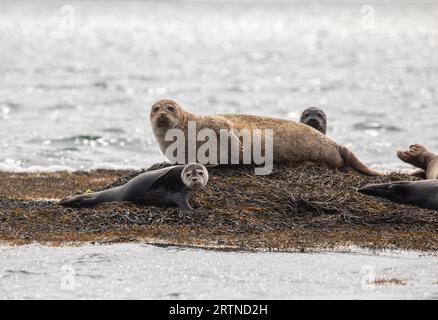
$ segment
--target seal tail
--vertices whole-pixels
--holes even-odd
[[[63,199],[58,202],[59,205],[67,207],[77,208],[94,206],[98,204],[99,202],[96,197],[92,194],[81,194],[83,195],[71,196]]]
[[[357,190],[359,192],[367,195],[387,198],[391,199],[397,195],[406,195],[406,192],[411,183],[406,181],[397,182],[380,184],[371,184]]]
[[[391,184],[372,184],[358,189],[357,191],[363,194],[369,195],[372,196],[383,197],[388,198],[392,193],[390,188]]]
[[[346,147],[342,146],[338,146],[338,151],[341,156],[343,160],[345,165],[352,168],[357,171],[366,175],[373,176],[380,176],[383,174],[373,170],[363,163],[349,150]]]

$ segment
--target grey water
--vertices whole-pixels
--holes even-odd
[[[113,1],[103,4],[99,1],[72,1],[67,5],[62,1],[22,1],[0,0],[0,170],[29,170],[115,168],[141,168],[164,159],[152,136],[148,116],[150,105],[159,98],[173,98],[190,111],[202,114],[213,113],[247,113],[272,116],[288,119],[298,119],[301,111],[308,106],[320,106],[327,112],[329,120],[328,136],[349,147],[368,164],[393,169],[406,167],[395,158],[395,149],[408,147],[411,143],[422,143],[433,149],[438,149],[437,116],[438,98],[438,3],[429,1],[392,3],[371,2],[374,12],[360,2],[320,1]]]
[[[395,156],[395,150],[418,142],[438,151],[438,18],[438,3],[433,1],[401,2],[367,1],[368,5],[355,1],[111,1],[28,1],[0,0],[0,170],[7,171],[114,168],[142,168],[164,159],[155,142],[148,121],[149,108],[156,99],[172,98],[190,111],[197,113],[249,113],[297,120],[304,107],[319,106],[327,112],[329,121],[328,136],[352,149],[364,161],[374,167],[391,170],[408,169]],[[346,298],[438,298],[436,257],[419,257],[418,253],[395,253],[391,256],[362,253],[321,253],[317,254],[281,253],[232,253],[158,248],[135,244],[125,245],[52,248],[36,246],[0,248],[0,298]],[[369,290],[360,285],[361,267],[372,265],[377,274],[405,279],[406,285],[382,285]]]
[[[382,252],[374,254],[358,249],[346,252],[296,253],[235,253],[176,248],[164,248],[135,244],[119,244],[115,245],[50,248],[34,245],[15,248],[0,246],[0,298],[11,299],[438,299],[438,256],[425,256],[417,252]],[[398,279],[401,283],[390,283],[391,279]]]

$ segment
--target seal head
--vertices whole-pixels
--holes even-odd
[[[173,100],[166,99],[164,100],[160,100],[153,104],[151,108],[150,115],[150,120],[153,125],[154,129],[165,131],[166,130],[177,128],[180,126],[181,122],[184,117],[184,112],[182,108]]]
[[[324,134],[326,134],[327,126],[327,117],[323,110],[317,107],[310,107],[306,109],[305,109],[301,115],[300,120],[300,122],[308,125],[314,128]]]
[[[203,165],[195,163],[191,163],[186,165],[181,173],[181,179],[184,184],[191,190],[199,190],[205,187],[209,179],[209,175],[207,169]]]

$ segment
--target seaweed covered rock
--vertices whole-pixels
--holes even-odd
[[[100,243],[137,241],[156,244],[193,246],[239,250],[315,250],[353,245],[370,248],[411,249],[427,251],[438,249],[438,212],[393,203],[359,194],[356,189],[367,184],[414,179],[406,175],[396,174],[380,177],[369,177],[308,164],[295,168],[276,167],[270,176],[255,176],[252,166],[237,166],[215,167],[210,169],[211,178],[207,187],[196,194],[191,201],[196,211],[189,211],[173,208],[142,207],[127,203],[109,203],[94,208],[74,209],[60,207],[52,200],[89,189],[100,190],[120,185],[143,171],[109,171],[103,170],[88,172],[23,174],[1,173],[0,178],[0,236],[1,240],[16,243],[27,243],[32,241],[57,244],[96,242]],[[148,170],[160,168],[169,164],[156,164]]]

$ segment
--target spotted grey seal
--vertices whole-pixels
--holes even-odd
[[[327,117],[325,113],[321,108],[315,107],[309,107],[303,111],[300,118],[300,122],[308,125],[314,128],[319,131],[323,134],[326,134],[327,126]]]
[[[194,192],[201,189],[206,186],[209,178],[208,172],[203,165],[195,163],[167,167],[162,169],[146,172],[135,177],[123,185],[99,192],[83,194],[62,199],[58,204],[68,207],[83,207],[94,206],[101,203],[127,201],[142,205],[153,205],[163,207],[170,207],[177,206],[183,209],[194,209],[190,206],[189,201]]]
[[[173,143],[165,139],[166,133],[172,129],[180,129],[188,137],[188,122],[193,121],[198,125],[198,129],[208,128],[214,130],[219,138],[219,129],[231,129],[239,131],[245,128],[253,134],[254,130],[273,130],[273,161],[289,166],[295,166],[300,163],[307,162],[323,163],[333,168],[351,168],[363,174],[376,176],[381,174],[361,162],[351,151],[335,142],[310,126],[298,122],[267,117],[237,114],[199,115],[184,111],[174,100],[160,100],[153,104],[150,113],[150,119],[153,131],[163,153],[166,153],[166,149]],[[262,154],[267,152],[262,145]]]

